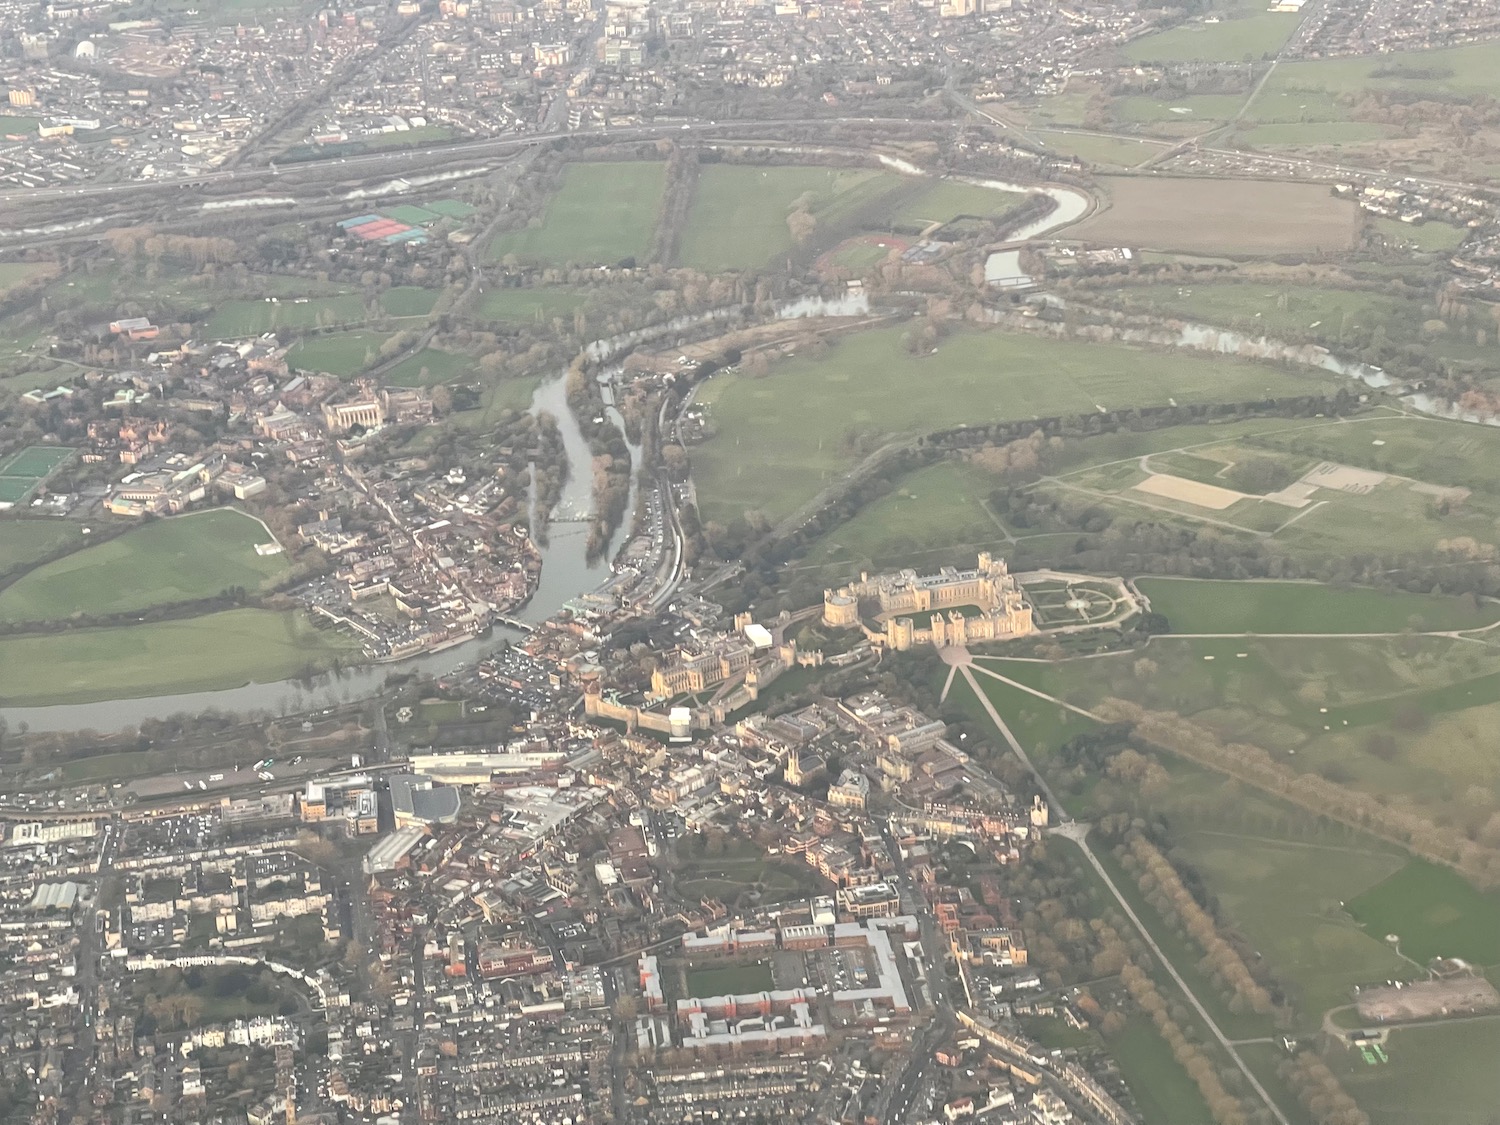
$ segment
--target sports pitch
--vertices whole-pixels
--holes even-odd
[[[613,264],[627,258],[643,258],[649,251],[665,180],[665,165],[657,161],[637,162],[573,163],[566,167],[559,192],[548,202],[537,226],[498,234],[489,245],[488,258],[498,261],[511,254],[520,259],[554,263]]]
[[[0,465],[0,507],[21,504],[59,467],[72,457],[74,451],[70,448],[49,446],[29,446],[16,452]]]

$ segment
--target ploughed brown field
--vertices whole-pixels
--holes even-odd
[[[1284,183],[1242,180],[1128,177],[1100,177],[1109,204],[1068,233],[1071,237],[1143,248],[1191,253],[1272,254],[1344,249],[1353,245],[1359,221],[1354,203],[1335,198],[1326,185]]]

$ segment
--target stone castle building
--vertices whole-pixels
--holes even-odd
[[[825,593],[822,623],[831,628],[862,628],[871,641],[901,652],[918,645],[957,646],[1029,635],[1036,631],[1031,608],[1003,559],[996,559],[986,552],[979,554],[975,570],[944,567],[935,575],[919,575],[911,569],[873,576],[862,573],[858,581]],[[861,620],[861,605],[868,606],[882,627],[877,631]],[[977,608],[978,613],[965,614],[960,607]],[[919,624],[919,615],[927,616],[926,624]]]

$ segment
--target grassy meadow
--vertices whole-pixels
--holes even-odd
[[[215,596],[226,588],[240,586],[253,593],[289,568],[285,555],[259,556],[254,547],[272,538],[259,521],[230,508],[153,521],[100,544],[79,550],[30,571],[0,592],[0,619],[8,621],[62,620],[73,615],[104,616]]]
[[[242,609],[183,620],[49,634],[28,634],[0,638],[0,703],[8,705],[46,705],[224,689],[252,682],[271,682],[299,675],[310,668],[323,669],[358,652],[349,641],[333,632],[316,630],[300,613]]]
[[[912,356],[902,328],[887,328],[848,337],[819,357],[803,355],[776,364],[768,376],[719,375],[702,387],[697,400],[707,406],[716,435],[693,451],[695,481],[706,518],[729,520],[755,508],[775,516],[786,515],[890,438],[961,424],[1047,416],[1168,402],[1198,402],[1316,391],[1332,385],[1323,375],[1206,356],[1157,353],[999,332],[962,331],[942,341],[933,355]]]
[[[648,253],[665,182],[665,164],[658,162],[569,163],[564,170],[561,187],[547,205],[538,225],[497,235],[488,248],[489,258],[497,261],[514,254],[519,259],[552,263],[613,264],[627,258],[642,258]]]
[[[870,170],[799,166],[765,166],[710,164],[700,168],[688,224],[682,235],[680,258],[683,264],[710,272],[757,268],[792,249],[795,242],[787,220],[799,201],[805,201],[819,227],[843,220],[861,207],[895,190],[902,181],[896,174]],[[957,199],[973,199],[968,193],[957,193],[935,198],[934,204],[951,208]],[[939,184],[928,190],[933,193],[944,185]]]

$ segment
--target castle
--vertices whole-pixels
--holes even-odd
[[[934,575],[917,575],[912,569],[874,576],[862,573],[859,581],[825,593],[822,623],[831,628],[862,628],[872,642],[901,652],[918,645],[957,646],[1029,635],[1036,631],[1032,611],[1003,559],[996,559],[986,552],[979,554],[976,569],[962,571],[947,566]],[[884,624],[879,632],[863,624],[860,614],[861,602],[878,605],[877,619]],[[918,626],[913,616],[919,614],[929,615],[926,626]],[[976,607],[979,613],[966,616],[958,607]]]

